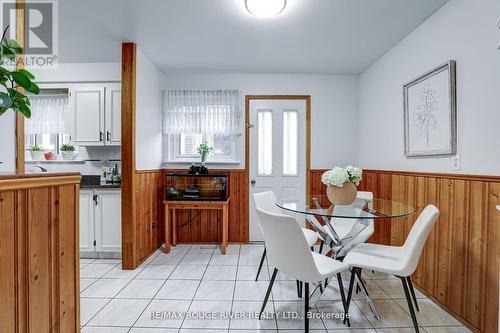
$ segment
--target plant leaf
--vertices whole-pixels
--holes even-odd
[[[24,69],[19,69],[18,72],[24,75],[30,79],[30,80],[34,80],[35,78],[35,76],[30,72]]]
[[[26,118],[30,118],[31,116],[31,111],[29,107],[23,102],[19,101],[18,105],[19,109],[19,110]]]
[[[7,44],[9,48],[13,49],[19,53],[23,52],[22,51],[22,47],[14,40],[12,39],[10,40],[9,40],[8,44]]]
[[[9,108],[11,107],[13,102],[9,95],[3,92],[0,92],[0,107],[5,108]]]
[[[30,91],[31,86],[32,82],[31,81],[28,77],[21,73],[16,71],[11,72],[11,74],[12,77],[17,84],[22,87],[29,91]]]

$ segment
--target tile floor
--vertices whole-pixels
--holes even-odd
[[[215,246],[178,245],[168,256],[159,250],[135,271],[122,271],[120,260],[106,259],[81,259],[81,321],[83,333],[130,333],[174,333],[204,332],[211,333],[227,332],[242,333],[271,332],[303,332],[303,320],[290,318],[273,318],[261,319],[212,317],[203,319],[174,316],[178,312],[188,311],[192,314],[218,312],[249,314],[259,311],[265,293],[272,268],[264,267],[258,282],[254,281],[263,247],[259,245],[230,245],[227,256],[222,256]],[[412,325],[400,281],[389,276],[368,272],[366,276],[368,288],[383,319],[379,321],[374,318],[367,303],[361,294],[355,296],[350,310],[351,328],[343,325],[340,319],[311,319],[311,332],[361,333],[380,332],[388,333],[403,332],[413,332]],[[451,316],[417,291],[420,308],[418,317],[423,333],[470,332]],[[280,273],[277,277],[271,297],[266,308],[267,313],[303,312],[303,305],[297,298],[295,281]],[[323,295],[310,311],[336,314],[342,312],[338,283],[332,281]],[[348,274],[344,279],[348,285]],[[165,315],[172,310],[169,318]]]

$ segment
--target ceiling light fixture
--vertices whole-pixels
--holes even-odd
[[[245,0],[245,4],[248,11],[252,14],[259,17],[269,17],[277,15],[281,13],[285,9],[287,0]]]

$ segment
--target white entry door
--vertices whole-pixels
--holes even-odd
[[[306,180],[306,100],[250,100],[250,147],[249,151],[250,171],[250,210],[249,237],[250,241],[259,241],[263,239],[254,205],[253,193],[268,191],[273,191],[279,201],[283,201],[290,205],[301,207],[305,206]]]

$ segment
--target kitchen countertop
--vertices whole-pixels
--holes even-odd
[[[92,175],[83,175],[80,187],[82,189],[120,189],[121,187],[121,183],[111,183],[101,184],[100,181],[100,176]]]

